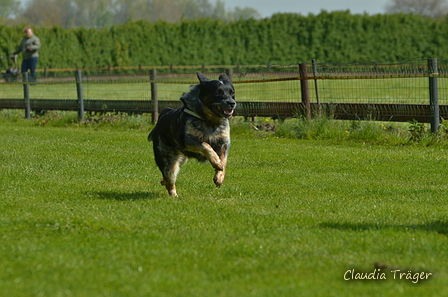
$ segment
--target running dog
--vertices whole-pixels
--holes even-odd
[[[218,80],[211,80],[198,71],[197,76],[200,83],[191,87],[189,93],[184,93],[180,99],[183,103],[183,107],[177,109],[167,108],[161,111],[158,122],[149,135],[148,140],[153,142],[155,161],[162,174],[162,184],[171,196],[177,196],[175,183],[181,166],[190,158],[194,158],[202,162],[209,161],[215,170],[213,181],[219,187],[223,184],[230,145],[230,133],[229,118],[233,115],[236,105],[234,88],[227,74],[221,74]]]

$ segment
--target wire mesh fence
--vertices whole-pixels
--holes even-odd
[[[357,105],[358,110],[349,112],[361,115],[360,109],[375,106],[390,110],[404,109],[409,117],[422,116],[422,110],[426,117],[430,97],[429,78],[438,77],[439,104],[448,104],[448,60],[437,60],[437,69],[432,69],[427,59],[415,59],[393,64],[381,63],[317,63],[282,65],[260,65],[248,66],[240,65],[176,67],[172,65],[163,67],[139,67],[87,69],[82,70],[82,79],[84,100],[125,101],[147,101],[146,107],[151,109],[151,86],[150,69],[157,68],[157,99],[162,102],[177,101],[183,93],[188,91],[190,86],[198,83],[195,72],[200,71],[212,79],[217,79],[220,73],[227,72],[231,77],[235,87],[238,101],[250,106],[253,114],[247,116],[268,115],[272,108],[271,116],[277,116],[280,112],[290,116],[304,109],[296,105],[308,101],[312,109],[322,105],[335,111],[342,105],[346,111]],[[74,69],[59,71],[48,69],[39,72],[37,84],[30,84],[29,100],[52,100],[59,101],[78,100],[75,73]],[[0,85],[0,108],[11,108],[7,101],[23,100],[23,83],[20,76],[13,80],[7,78],[4,73]],[[62,102],[57,109],[64,108]],[[258,113],[257,108],[264,110]],[[21,106],[16,102],[14,106]]]
[[[348,64],[313,64],[313,76],[318,78],[314,81],[319,85],[319,98],[321,102],[339,103],[382,103],[405,104],[428,104],[429,94],[428,81],[428,77],[431,73],[427,60],[419,59],[396,64],[386,64],[374,63],[362,64],[358,63]]]

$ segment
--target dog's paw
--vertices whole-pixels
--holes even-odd
[[[220,170],[218,171],[216,171],[215,175],[213,180],[215,184],[217,187],[221,187],[224,181],[224,171]]]
[[[166,183],[166,185],[165,185],[168,192],[170,196],[174,197],[178,197],[178,196],[175,185],[174,184],[170,184]]]

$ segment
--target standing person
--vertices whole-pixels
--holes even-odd
[[[41,46],[40,40],[34,33],[32,27],[26,26],[23,31],[25,35],[16,51],[11,54],[16,55],[22,52],[23,56],[23,60],[21,68],[21,73],[26,73],[29,69],[31,72],[30,81],[35,82],[36,80],[36,66],[39,58],[38,51]]]

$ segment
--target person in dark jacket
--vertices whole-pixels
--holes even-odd
[[[36,82],[36,67],[38,62],[39,56],[38,52],[41,47],[40,39],[35,35],[31,27],[26,26],[23,31],[25,35],[16,51],[11,54],[16,55],[22,52],[23,56],[23,60],[21,70],[22,73],[26,73],[29,69],[31,73],[30,80]]]

